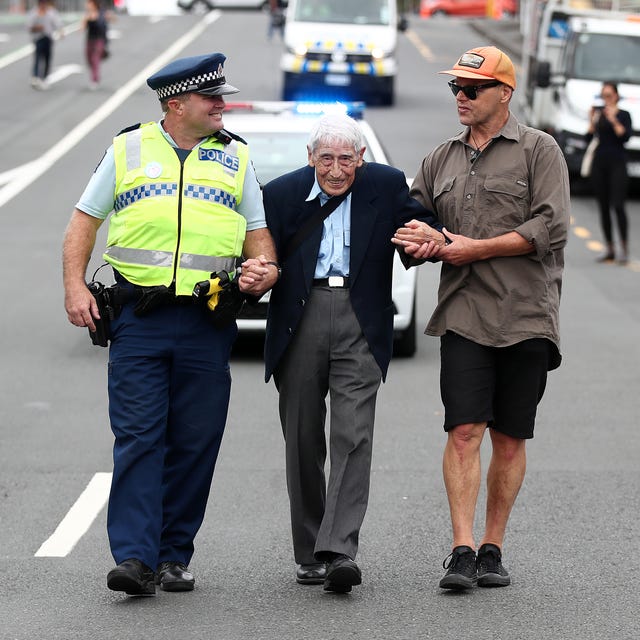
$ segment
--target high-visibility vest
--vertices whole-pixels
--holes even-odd
[[[233,138],[227,146],[212,136],[190,152],[182,165],[174,148],[166,141],[157,123],[151,122],[117,136],[113,141],[116,173],[116,184],[114,212],[110,219],[105,259],[130,282],[142,286],[170,285],[175,280],[175,295],[191,295],[195,284],[210,277],[211,273],[222,270],[233,272],[237,259],[241,254],[246,231],[246,219],[234,210],[241,199],[248,158],[247,146]]]

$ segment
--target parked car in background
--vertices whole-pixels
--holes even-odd
[[[196,13],[204,13],[211,10],[224,8],[237,9],[247,9],[266,10],[269,6],[269,0],[178,0],[178,6],[185,11]]]
[[[424,18],[443,16],[447,15],[458,16],[489,16],[491,11],[495,13],[499,3],[502,5],[502,14],[514,16],[518,10],[518,0],[421,0],[420,9],[420,16]]]
[[[363,119],[364,103],[340,103],[322,104],[299,102],[258,102],[227,103],[223,116],[225,128],[243,137],[249,144],[251,157],[258,180],[262,185],[283,174],[305,165],[308,161],[306,147],[310,130],[319,115],[327,111],[339,109],[347,112],[358,121],[365,138],[365,160],[389,164],[386,153],[370,125]],[[416,293],[417,269],[405,269],[396,253],[393,272],[392,296],[394,307],[394,356],[414,356],[416,348]],[[258,304],[245,304],[237,323],[240,333],[264,334],[266,327],[267,304],[269,298],[268,294],[263,296]]]

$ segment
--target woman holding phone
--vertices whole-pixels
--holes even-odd
[[[597,260],[601,262],[615,261],[615,251],[613,237],[611,209],[615,211],[621,248],[618,260],[624,265],[628,260],[628,222],[625,206],[628,184],[625,144],[631,136],[632,130],[631,117],[629,112],[618,108],[619,97],[617,85],[613,82],[604,82],[601,89],[602,106],[593,106],[591,112],[589,134],[598,138],[599,142],[594,155],[591,171],[591,183],[599,206],[601,226],[606,244],[606,253]]]

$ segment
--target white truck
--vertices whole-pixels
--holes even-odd
[[[595,0],[591,2],[572,0],[529,0],[528,17],[523,15],[523,22],[526,26],[523,43],[521,90],[517,92],[527,123],[552,134],[558,142],[565,156],[571,176],[577,178],[587,143],[585,137],[588,128],[590,107],[600,103],[599,93],[603,82],[610,81],[617,83],[620,97],[619,107],[630,112],[635,133],[627,144],[629,176],[640,179],[640,0]]]
[[[405,18],[398,19],[396,0],[290,0],[287,8],[284,35],[284,50],[281,60],[283,75],[282,100],[354,100],[391,105],[394,101],[394,85],[397,72],[396,46],[398,29],[403,30],[407,27]]]

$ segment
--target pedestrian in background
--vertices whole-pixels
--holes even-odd
[[[552,136],[519,123],[508,108],[516,86],[515,68],[508,56],[495,47],[481,47],[464,52],[452,69],[440,72],[454,76],[449,86],[456,99],[457,114],[465,130],[437,147],[423,161],[413,183],[410,194],[437,215],[449,244],[442,246],[440,234],[417,222],[398,230],[395,241],[416,258],[440,258],[442,266],[437,305],[425,333],[441,337],[441,394],[445,410],[444,429],[448,433],[443,462],[444,481],[449,503],[453,537],[452,551],[443,565],[448,570],[438,585],[444,589],[462,590],[473,586],[496,587],[510,585],[510,577],[502,562],[502,550],[508,519],[526,472],[526,440],[533,437],[536,409],[546,387],[547,371],[560,366],[559,307],[564,257],[569,221],[569,178],[563,154]],[[488,427],[493,449],[487,475],[485,527],[477,553],[473,529],[481,478],[480,448]]]
[[[606,244],[606,253],[597,260],[601,262],[613,261],[616,256],[613,238],[611,208],[615,212],[621,249],[619,256],[620,263],[625,264],[628,260],[628,220],[625,207],[628,185],[625,144],[632,136],[632,125],[630,113],[618,107],[619,95],[616,82],[605,82],[602,86],[600,95],[605,105],[591,108],[588,135],[598,137],[598,143],[594,153],[590,178],[599,209],[601,226]]]
[[[285,19],[285,8],[286,6],[284,0],[269,0],[269,20],[267,36],[268,40],[272,40],[275,32],[277,31],[282,39],[284,31]]]
[[[361,583],[361,570],[355,561],[361,528],[368,502],[376,398],[381,379],[385,378],[392,353],[393,329],[392,275],[394,248],[390,240],[398,224],[417,218],[435,224],[433,216],[410,197],[404,173],[390,166],[363,162],[365,150],[362,132],[356,121],[346,115],[323,116],[312,129],[307,147],[308,165],[269,182],[263,192],[267,222],[282,262],[282,275],[270,297],[265,344],[266,381],[273,375],[279,395],[279,413],[285,441],[286,472],[297,582],[304,585],[324,584],[324,590],[344,593]],[[327,394],[330,400],[330,468],[328,484],[325,479]]]
[[[108,45],[108,22],[111,18],[111,14],[104,9],[100,0],[87,0],[83,20],[83,28],[85,32],[85,55],[90,73],[90,80],[89,87],[94,90],[98,87],[101,78],[100,74],[102,62],[109,54]]]
[[[194,285],[223,270],[233,276],[239,256],[245,256],[239,290],[260,295],[274,284],[278,273],[271,236],[267,230],[259,185],[244,140],[223,130],[224,95],[239,91],[227,83],[223,72],[224,55],[215,53],[176,60],[148,78],[147,83],[158,95],[164,119],[130,127],[115,137],[75,208],[65,234],[63,260],[66,311],[71,324],[93,330],[99,315],[95,300],[85,283],[85,273],[99,227],[112,210],[104,259],[114,268],[117,316],[112,319],[108,374],[110,423],[114,436],[114,465],[107,520],[110,547],[117,566],[107,574],[107,587],[133,595],[154,595],[156,583],[165,591],[192,591],[195,580],[188,566],[194,551],[194,538],[202,523],[227,416],[231,383],[229,355],[238,330],[234,320],[214,326],[207,305],[194,303]]]
[[[31,83],[33,88],[43,90],[48,88],[47,79],[50,72],[54,39],[57,33],[62,30],[63,25],[60,16],[50,0],[38,0],[37,4],[28,14],[26,24],[34,45],[34,52]]]

